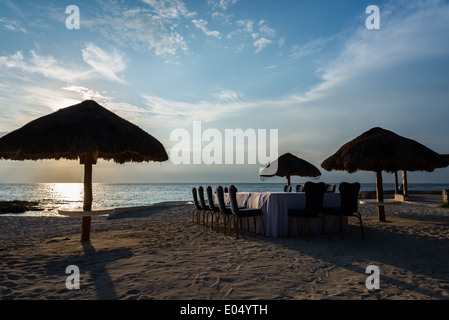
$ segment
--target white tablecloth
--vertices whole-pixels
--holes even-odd
[[[305,206],[305,193],[297,192],[286,193],[282,192],[237,192],[237,202],[238,206],[252,208],[261,208],[263,212],[266,232],[266,236],[281,237],[286,237],[288,234],[288,209],[303,209]],[[303,219],[291,219],[290,236],[302,236],[305,232],[305,223]],[[330,193],[325,193],[323,202],[324,206],[335,207],[339,207],[340,203],[340,194],[332,192]],[[320,234],[322,230],[322,221],[320,217],[315,219],[309,219],[309,234]],[[327,216],[327,219],[330,232],[339,232],[339,217]],[[257,233],[262,233],[262,226],[259,220],[257,224]],[[347,217],[344,217],[344,229],[347,230]],[[228,194],[225,194],[225,201],[229,206],[229,201]]]

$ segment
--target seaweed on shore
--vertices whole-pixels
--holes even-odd
[[[27,211],[40,211],[44,210],[43,208],[39,207],[39,201],[23,201],[16,200],[12,201],[0,201],[0,214],[13,213],[23,213]]]

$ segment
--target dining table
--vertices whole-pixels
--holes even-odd
[[[306,196],[304,192],[237,192],[236,195],[237,204],[239,207],[258,208],[262,210],[263,214],[266,236],[277,237],[288,237],[288,209],[305,209]],[[290,225],[290,237],[304,236],[305,232],[305,219],[292,219]],[[340,207],[340,193],[336,192],[327,192],[324,194],[323,207]],[[322,234],[322,219],[321,218],[309,218],[309,234]],[[340,217],[334,216],[326,216],[329,230],[330,233],[340,232]],[[343,217],[343,228],[346,232],[348,228],[348,221],[347,217]],[[255,232],[261,234],[263,230],[261,223],[257,223]],[[224,196],[226,205],[229,205],[229,194],[225,193]],[[253,230],[252,219],[250,219],[250,229]]]

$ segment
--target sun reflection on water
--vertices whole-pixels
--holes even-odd
[[[79,183],[55,183],[50,186],[53,190],[55,194],[56,195],[57,195],[62,199],[64,199],[70,201],[81,201],[83,197],[83,184]]]
[[[58,209],[67,210],[71,210],[79,208],[82,206],[83,198],[83,183],[54,183],[52,184],[47,184],[47,189],[50,194],[51,198],[57,200]]]

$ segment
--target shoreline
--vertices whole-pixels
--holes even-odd
[[[43,202],[45,205],[49,200],[14,200],[10,201],[0,200],[0,216],[28,216],[31,214],[34,216],[39,216],[38,212],[48,212],[46,208],[39,203]],[[442,191],[410,190],[408,198],[401,198],[400,201],[419,203],[431,205],[443,205],[443,196]],[[124,207],[108,208],[116,210],[116,214],[122,212],[143,210],[168,204],[191,202],[190,197],[189,200],[177,201],[164,201],[156,202],[150,205],[143,205]],[[359,199],[376,199],[376,191],[360,191],[359,195]],[[393,199],[395,195],[393,190],[384,190],[385,199]],[[57,207],[53,206],[52,207],[55,213],[42,215],[43,216],[59,217],[58,211]],[[9,207],[14,212],[2,212],[8,209]],[[80,210],[82,209],[72,209],[72,211]]]

